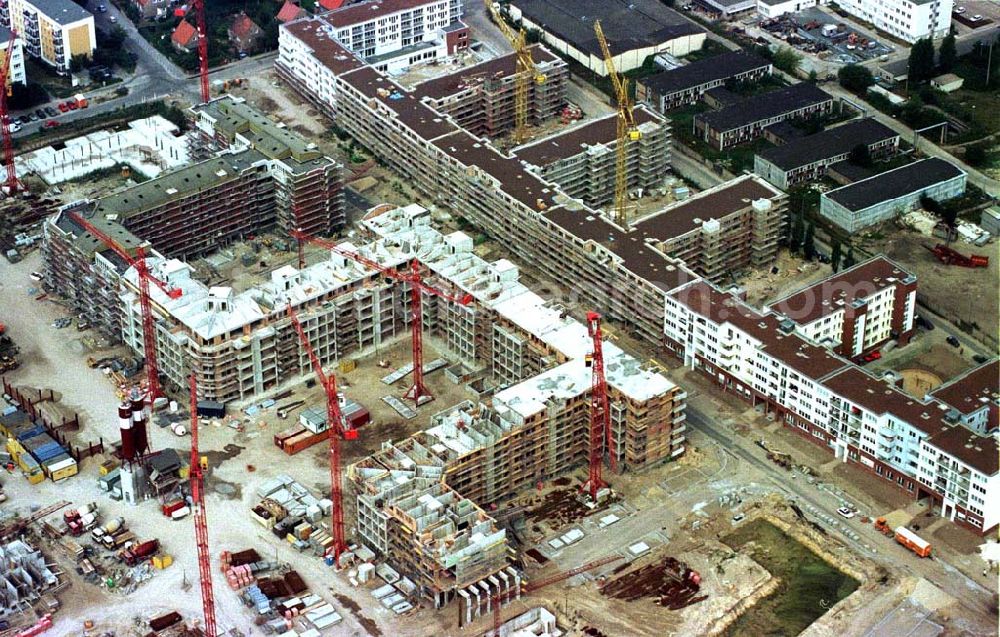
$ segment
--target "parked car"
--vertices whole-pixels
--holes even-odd
[[[55,107],[51,106],[47,106],[43,108],[48,116],[49,117],[54,117],[58,115],[59,113],[57,109]]]
[[[38,108],[35,112],[35,113],[39,119],[46,119],[48,116],[43,108]]]
[[[18,121],[23,125],[29,124],[31,120],[28,115],[22,115],[16,120]]]
[[[983,19],[983,15],[977,14],[972,16],[971,20],[975,22],[977,22]]]
[[[32,280],[38,282],[42,281],[44,277],[42,273],[37,271],[32,271],[29,276]]]
[[[106,13],[108,10],[105,4],[99,4],[97,7],[97,11],[100,13]]]
[[[956,348],[960,347],[960,342],[957,337],[953,335],[949,335],[946,340],[949,345]]]
[[[991,359],[987,356],[979,354],[973,355],[973,359],[976,363],[981,364],[985,363]]]
[[[881,351],[876,350],[869,353],[862,358],[866,362],[870,362],[881,359]]]
[[[113,24],[117,23],[117,21],[118,21],[116,16],[113,15],[109,17],[109,21]]]
[[[8,122],[8,128],[11,133],[15,133],[22,129],[22,125],[17,120],[13,120]]]
[[[851,509],[847,507],[841,507],[837,509],[837,513],[843,517],[849,519],[855,517],[855,512]]]
[[[32,122],[38,121],[39,117],[36,113],[30,113],[26,116],[30,119],[28,120]]]
[[[57,107],[60,112],[65,113],[69,111],[70,109],[67,103],[63,102],[59,102],[61,103],[58,103]]]
[[[67,107],[72,111],[78,109],[79,107],[78,103],[74,100],[71,100],[66,102]]]
[[[958,6],[954,11],[954,13],[960,15],[966,12],[966,8],[962,6]]]
[[[54,119],[50,119],[45,121],[42,125],[43,128],[51,129],[60,126],[60,122]]]
[[[934,324],[928,319],[917,314],[916,323],[918,326],[922,327],[928,331],[934,330]]]

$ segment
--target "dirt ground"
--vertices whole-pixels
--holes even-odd
[[[942,382],[946,382],[977,365],[972,358],[974,353],[963,348],[956,348],[947,343],[947,332],[936,329],[932,331],[920,330],[907,345],[885,351],[882,358],[865,366],[868,371],[875,373],[892,370],[902,373],[904,380],[903,390],[922,400],[928,391]]]
[[[991,256],[989,267],[984,269],[973,269],[954,266],[946,266],[937,261],[931,253],[921,246],[927,245],[934,246],[940,240],[906,230],[893,230],[885,241],[867,247],[877,252],[883,252],[915,275],[918,280],[918,292],[936,312],[957,325],[966,324],[972,326],[971,335],[989,345],[996,346],[998,330],[998,306],[1000,302],[1000,244],[993,243],[983,247],[976,247],[961,241],[953,244],[953,248],[965,254],[978,254]]]
[[[823,264],[817,261],[808,262],[783,248],[774,263],[767,267],[754,269],[736,282],[747,291],[747,300],[750,304],[758,307],[765,303],[775,301],[831,275],[833,271],[828,264]]]

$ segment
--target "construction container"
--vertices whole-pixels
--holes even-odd
[[[21,430],[17,433],[16,438],[19,440],[23,440],[34,437],[40,434],[45,434],[44,426],[32,424],[31,426]]]
[[[189,506],[184,506],[171,512],[170,516],[172,520],[179,520],[185,517],[190,514],[191,510]]]
[[[106,476],[110,473],[118,468],[118,462],[114,460],[108,460],[100,464],[98,470],[99,476]]]
[[[289,455],[293,455],[318,443],[328,438],[329,434],[329,429],[318,433],[313,433],[300,425],[274,435],[274,442],[277,447]]]
[[[202,417],[211,418],[223,418],[225,415],[225,404],[215,401],[203,400],[196,403],[197,414]]]
[[[371,418],[368,410],[357,402],[349,399],[342,408],[342,413],[346,426],[351,429],[356,429],[361,427],[370,422]]]
[[[900,544],[906,547],[920,557],[930,557],[932,548],[931,544],[903,526],[895,528],[895,540]]]
[[[351,372],[355,370],[357,365],[356,360],[352,359],[342,359],[339,364],[339,371],[342,373],[347,373]]]
[[[60,455],[41,463],[45,473],[54,483],[78,474],[78,465],[76,461],[67,454]]]
[[[168,567],[173,564],[173,559],[171,555],[165,555],[158,555],[153,557],[152,562],[154,567],[158,569],[162,570]]]
[[[106,474],[98,477],[98,485],[101,490],[107,492],[111,492],[120,480],[120,468],[115,468]]]
[[[164,515],[169,517],[174,512],[182,508],[186,507],[185,500],[177,499],[166,503],[161,506],[161,510]]]

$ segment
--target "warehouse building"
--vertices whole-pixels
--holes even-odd
[[[834,98],[811,83],[803,82],[757,95],[737,100],[716,111],[696,115],[693,123],[695,133],[707,143],[720,150],[761,137],[764,128],[773,124],[791,119],[804,119],[829,114],[834,111]]]
[[[706,91],[733,82],[750,82],[757,81],[771,74],[773,70],[771,63],[757,56],[743,52],[726,52],[718,55],[693,62],[687,65],[653,74],[636,80],[636,101],[648,104],[660,112],[664,112],[699,101]]]
[[[966,184],[966,173],[951,163],[938,158],[927,158],[821,194],[820,212],[823,216],[851,234],[870,226],[896,217],[907,212],[919,204],[921,196],[941,201],[960,196],[964,193]]]
[[[617,114],[604,117],[549,136],[512,150],[515,156],[528,164],[539,177],[556,183],[569,195],[582,200],[589,205],[599,207],[613,201],[615,190],[615,176],[617,137]],[[661,186],[670,167],[670,128],[666,121],[640,105],[634,109],[635,121],[642,135],[639,140],[627,144],[627,188],[648,190]]]
[[[871,117],[850,121],[815,134],[797,138],[775,148],[766,149],[755,156],[754,172],[784,190],[801,183],[818,179],[826,175],[829,167],[848,158],[855,147],[863,145],[868,149],[869,156],[876,160],[892,156],[898,152],[900,139],[899,134]]]
[[[662,53],[681,56],[701,49],[706,36],[706,31],[657,0],[511,0],[508,6],[510,17],[528,29],[536,29],[541,32],[543,42],[557,52],[578,62],[597,75],[604,77],[607,73],[603,53],[594,31],[594,21],[600,20],[617,72],[624,73],[642,66],[647,57]]]

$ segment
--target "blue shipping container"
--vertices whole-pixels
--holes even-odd
[[[45,448],[37,450],[31,453],[41,464],[50,459],[60,455],[66,455],[66,450],[58,444],[54,446],[46,446]]]
[[[34,426],[21,432],[16,436],[19,441],[23,441],[29,438],[45,433],[44,427],[40,425],[34,425]]]

